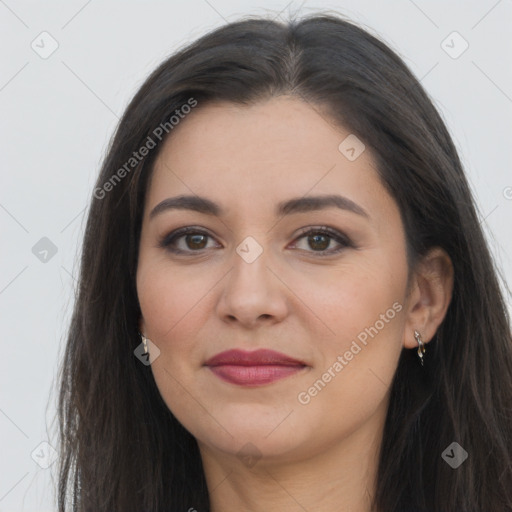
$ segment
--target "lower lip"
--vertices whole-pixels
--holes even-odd
[[[209,368],[214,374],[221,379],[227,382],[243,386],[254,386],[266,384],[285,378],[302,370],[304,366],[295,365],[291,366],[283,365],[270,365],[252,366],[230,365],[209,366]]]

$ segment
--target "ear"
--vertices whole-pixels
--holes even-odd
[[[419,261],[411,277],[410,290],[408,296],[406,310],[406,320],[403,343],[406,348],[417,348],[417,343],[414,337],[414,329],[419,332],[424,343],[430,342],[444,318],[452,297],[454,275],[452,262],[446,251],[438,247],[434,247]]]

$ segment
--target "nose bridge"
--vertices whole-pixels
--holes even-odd
[[[233,267],[226,277],[227,281],[221,298],[219,302],[219,314],[225,317],[235,318],[244,323],[252,323],[260,317],[273,317],[280,318],[285,314],[286,302],[282,285],[270,269],[272,265],[271,251],[263,236],[260,237],[261,243],[255,237],[249,236],[236,246],[233,258]]]
[[[235,249],[235,253],[233,256],[233,267],[232,277],[246,281],[250,284],[252,280],[257,281],[264,280],[265,273],[268,272],[267,266],[269,265],[270,248],[260,236],[258,241],[253,236],[248,236],[238,244]]]
[[[236,246],[233,258],[233,270],[229,279],[233,287],[240,288],[239,292],[244,292],[244,289],[248,292],[252,290],[252,294],[268,293],[268,287],[272,286],[268,278],[269,271],[267,267],[270,265],[270,248],[261,235],[258,240],[252,236],[247,236]]]

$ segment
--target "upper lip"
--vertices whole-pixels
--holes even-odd
[[[209,359],[205,362],[205,366],[233,365],[246,366],[275,365],[295,366],[296,365],[307,366],[304,362],[293,358],[282,353],[266,349],[261,349],[250,352],[238,349],[234,349],[219,353]]]

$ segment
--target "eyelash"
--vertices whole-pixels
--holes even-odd
[[[318,228],[303,228],[295,241],[299,240],[309,235],[316,234],[326,235],[340,244],[339,248],[334,250],[318,251],[305,251],[311,252],[320,257],[328,256],[339,253],[344,249],[350,247],[355,248],[355,246],[347,236],[337,231],[326,226]],[[192,234],[204,235],[208,237],[213,238],[210,234],[202,230],[189,225],[188,227],[180,228],[161,238],[158,244],[158,247],[165,249],[175,254],[182,254],[201,253],[208,249],[192,250],[183,250],[171,246],[179,239],[185,235]]]

